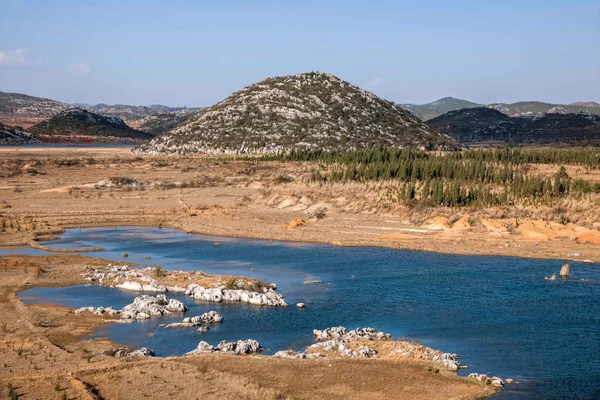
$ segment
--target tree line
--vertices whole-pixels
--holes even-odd
[[[326,164],[313,173],[311,180],[318,182],[383,181],[398,181],[396,193],[389,196],[394,200],[408,202],[420,202],[438,206],[446,206],[509,205],[517,203],[546,204],[550,205],[567,196],[579,197],[592,193],[600,193],[600,183],[591,183],[580,179],[574,180],[568,175],[564,165],[576,165],[592,170],[600,170],[600,149],[522,149],[518,148],[484,149],[444,153],[431,153],[410,149],[377,147],[370,149],[341,152],[329,152],[321,150],[295,150],[285,154],[264,156],[262,159],[294,161],[310,161]],[[556,165],[558,171],[552,176],[533,175],[528,172],[530,164],[545,164]]]

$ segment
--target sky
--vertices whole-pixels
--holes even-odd
[[[482,103],[536,100],[557,103],[600,100],[600,0],[422,0],[418,1],[388,0],[245,0],[97,0],[0,0],[0,91],[23,93],[73,103],[165,104],[172,106],[208,106],[263,78],[315,71],[330,73],[394,102],[420,104],[451,96]]]

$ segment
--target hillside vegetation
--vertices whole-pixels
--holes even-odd
[[[225,153],[276,153],[297,149],[351,150],[376,146],[412,147],[424,149],[439,149],[450,150],[459,148],[456,142],[448,137],[435,132],[413,115],[393,103],[380,98],[332,75],[314,72],[290,76],[269,78],[244,88],[217,104],[194,116],[180,126],[139,147],[135,152],[148,154]]]

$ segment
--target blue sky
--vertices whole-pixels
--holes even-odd
[[[452,96],[484,103],[535,100],[562,103],[581,101],[600,101],[600,0],[502,0],[448,0],[394,1],[322,0],[220,1],[86,0],[0,0],[0,91],[25,93],[70,102],[204,106],[214,104],[239,89],[266,77],[312,71],[329,72],[392,101],[421,103]]]

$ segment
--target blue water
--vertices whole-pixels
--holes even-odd
[[[203,335],[192,329],[163,329],[157,325],[182,320],[179,315],[126,325],[109,324],[96,334],[126,345],[151,347],[161,356],[179,355],[192,350],[201,339],[216,345],[220,340],[257,339],[266,349],[266,354],[289,348],[301,348],[312,343],[312,329],[340,325],[350,328],[368,326],[436,348],[461,355],[461,362],[472,371],[516,379],[521,384],[508,386],[497,397],[504,399],[600,399],[600,301],[600,266],[596,264],[571,263],[572,277],[567,280],[547,281],[543,277],[559,271],[562,261],[504,257],[454,255],[368,247],[351,248],[257,240],[219,238],[185,234],[176,230],[143,228],[70,229],[59,240],[45,243],[49,247],[101,247],[106,250],[85,254],[112,260],[161,265],[169,269],[200,270],[211,273],[244,275],[274,282],[291,306],[286,308],[267,308],[247,305],[206,303],[171,294],[190,306],[189,317],[212,309],[220,312],[226,320]],[[95,286],[76,286],[65,288],[38,288],[21,292],[22,299],[33,302],[53,302],[72,307],[104,305],[119,308],[131,302],[136,293]],[[322,284],[304,285],[303,280],[320,279]],[[308,306],[299,310],[292,305],[301,301]],[[130,258],[121,257],[126,251]]]

